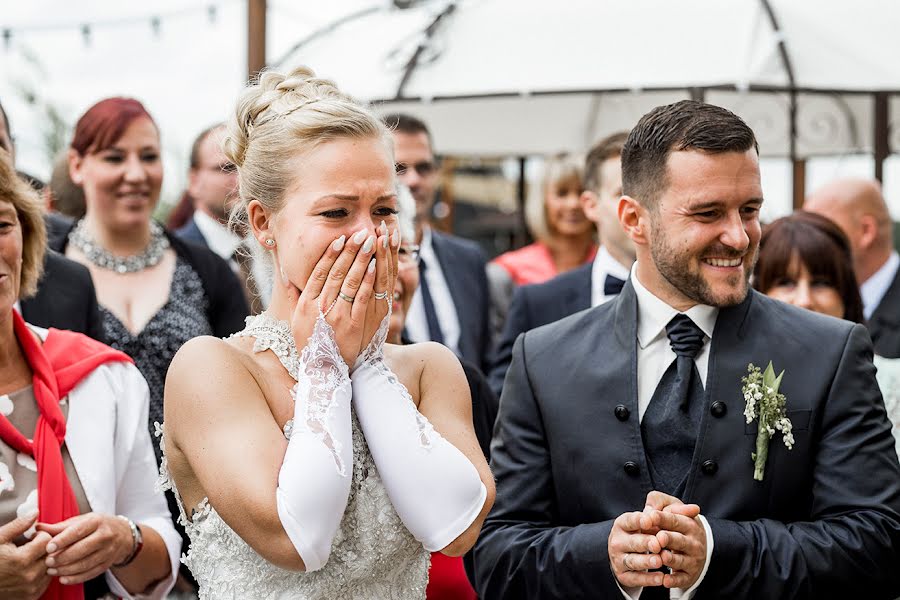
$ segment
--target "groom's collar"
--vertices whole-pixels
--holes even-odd
[[[660,336],[665,334],[665,328],[669,321],[680,312],[666,303],[644,287],[637,276],[637,262],[632,266],[631,281],[635,292],[637,304],[637,334],[638,342],[642,348],[646,347]],[[683,312],[705,333],[707,339],[711,339],[719,312],[719,308],[707,305],[698,304]]]

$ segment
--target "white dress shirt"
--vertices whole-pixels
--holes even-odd
[[[420,245],[420,257],[426,264],[425,275],[437,317],[444,339],[444,344],[459,355],[459,349],[460,325],[456,307],[451,296],[449,287],[437,256],[434,252],[431,229],[426,226],[423,231],[423,235]],[[431,340],[422,298],[420,285],[413,297],[405,324],[408,337],[413,342],[421,342]]]
[[[196,210],[193,215],[194,222],[206,241],[209,248],[232,265],[232,268],[239,268],[233,256],[238,247],[242,244],[242,239],[227,227],[209,215],[200,210]]]
[[[615,297],[615,295],[606,295],[604,291],[606,276],[610,275],[623,280],[627,280],[630,272],[628,268],[614,259],[605,247],[601,245],[598,250],[592,265],[591,278],[591,307],[595,307]]]
[[[676,356],[670,345],[665,327],[679,312],[644,287],[637,278],[637,262],[631,269],[631,281],[636,295],[638,307],[637,340],[638,407],[641,420],[663,375]],[[711,341],[719,309],[711,306],[698,304],[684,312],[705,334],[703,347],[694,360],[704,388],[706,384]],[[684,590],[677,588],[670,590],[670,598],[675,599],[689,600],[706,575],[713,550],[713,539],[712,532],[706,519],[701,515],[700,519],[705,529],[707,546],[706,562],[699,578],[691,588]],[[643,588],[624,588],[620,587],[626,599],[637,600]]]
[[[864,307],[864,317],[869,320],[887,292],[897,273],[900,268],[900,257],[896,251],[892,251],[888,259],[881,268],[860,286],[860,292]]]

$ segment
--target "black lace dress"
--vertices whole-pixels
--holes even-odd
[[[163,396],[166,373],[174,356],[183,344],[194,337],[213,334],[213,330],[207,316],[209,301],[200,278],[197,273],[183,257],[178,256],[170,288],[169,299],[137,335],[132,334],[115,315],[101,304],[100,309],[105,335],[109,345],[124,352],[134,359],[136,366],[148,383],[150,395],[148,429],[153,440],[153,422],[163,423]],[[154,444],[157,462],[162,458],[158,445]]]

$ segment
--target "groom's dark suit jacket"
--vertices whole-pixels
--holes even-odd
[[[711,344],[707,385],[708,394],[683,501],[699,504],[713,531],[714,547],[708,572],[695,599],[894,598],[900,595],[900,468],[874,371],[870,340],[863,326],[815,314],[751,292],[742,304],[720,310]],[[609,565],[607,543],[614,519],[622,513],[642,509],[651,484],[638,420],[636,350],[637,301],[630,281],[617,299],[519,336],[503,394],[492,448],[492,468],[497,480],[497,500],[473,552],[478,593],[485,599],[622,598]],[[764,368],[771,359],[777,372],[786,371],[781,385],[797,443],[788,452],[778,433],[772,438],[763,482],[754,481],[751,454],[755,447],[756,424],[745,424],[741,381],[749,362]]]

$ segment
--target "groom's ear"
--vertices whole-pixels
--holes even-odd
[[[621,226],[630,239],[636,244],[641,245],[645,245],[649,243],[649,233],[648,229],[649,219],[646,208],[641,205],[637,200],[624,194],[619,201],[617,214]]]

